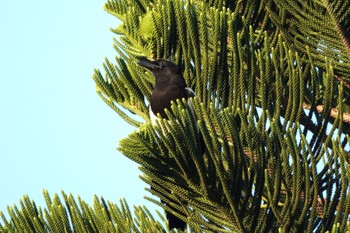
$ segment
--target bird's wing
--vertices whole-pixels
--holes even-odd
[[[149,105],[149,114],[152,125],[156,125],[156,120],[157,122],[158,118],[153,112],[151,108],[151,105]]]
[[[193,106],[189,98],[191,98],[195,97],[195,93],[191,88],[187,87],[185,88],[188,98],[188,104],[192,115],[196,118],[196,117]],[[198,130],[198,125],[197,128]]]
[[[195,93],[191,88],[187,87],[185,89],[188,97],[191,98],[191,97],[195,97]]]
[[[153,112],[151,108],[151,105],[149,105],[149,114],[151,121],[153,125],[156,125],[156,120],[157,122],[158,118]],[[189,98],[194,97],[195,95],[195,93],[191,88],[187,87],[185,88],[186,92],[186,93],[188,97]],[[189,99],[188,98],[188,103],[191,113],[192,114],[194,115],[192,116],[196,116],[193,109],[193,106]]]

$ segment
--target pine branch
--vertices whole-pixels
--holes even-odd
[[[47,207],[37,207],[34,202],[30,200],[28,196],[24,196],[20,202],[20,210],[16,205],[13,207],[8,207],[8,211],[10,220],[0,211],[0,216],[3,222],[0,222],[0,231],[3,232],[166,232],[164,226],[152,216],[146,207],[134,206],[134,211],[132,214],[129,207],[124,199],[121,199],[119,206],[101,198],[94,197],[93,206],[89,205],[78,197],[76,200],[71,194],[67,195],[62,191],[63,200],[55,193],[52,200],[51,197],[45,189],[43,192]],[[165,223],[165,219],[158,212],[158,217]]]
[[[350,113],[342,113],[342,117],[341,117],[343,122],[346,123],[350,124]],[[335,119],[335,118],[339,117],[339,112],[337,108],[332,108],[330,112],[330,116]],[[320,114],[324,112],[324,105],[317,105],[316,108],[318,113],[320,113]],[[311,106],[305,104],[303,108],[307,110],[310,110],[311,108]]]
[[[349,43],[350,38],[348,30],[350,25],[349,26],[349,22],[346,22],[346,21],[346,17],[349,16],[349,3],[345,4],[344,3],[343,1],[332,1],[324,0],[322,1],[327,11],[327,12],[332,20],[333,25],[335,25],[336,30],[342,41],[344,46],[346,49],[348,54],[350,55],[350,41]],[[341,18],[345,19],[345,20],[340,20]],[[348,25],[345,24],[347,23]]]
[[[148,4],[130,1],[122,2],[117,1],[109,2],[108,10],[117,15],[123,13],[122,24],[114,31],[121,35],[120,41],[115,42],[115,49],[128,68],[115,75],[107,64],[107,72],[122,89],[114,88],[116,98],[105,87],[103,94],[121,106],[130,102],[131,92],[146,104],[154,83],[148,73],[142,73],[132,64],[141,56],[156,58],[164,57],[172,59],[183,68],[184,77],[197,94],[194,103],[199,126],[207,148],[204,156],[198,156],[198,141],[193,127],[194,121],[188,118],[187,108],[180,101],[171,109],[173,113],[169,121],[160,121],[158,127],[153,127],[149,124],[141,125],[139,130],[120,142],[119,150],[126,156],[140,164],[144,181],[151,186],[150,192],[163,200],[175,200],[171,207],[148,198],[188,223],[191,229],[214,231],[284,231],[330,231],[337,222],[345,228],[350,209],[345,196],[349,188],[345,149],[349,143],[344,134],[348,134],[349,94],[348,87],[349,55],[346,51],[345,30],[349,25],[347,8],[336,2],[329,3],[326,8],[320,1],[211,1],[207,3],[200,1],[159,0]],[[143,104],[136,107],[135,112],[147,120],[147,107]],[[133,7],[127,12],[120,5],[128,4]],[[345,211],[338,215],[337,209]],[[320,199],[325,200],[320,208]],[[104,80],[108,85],[108,77]],[[300,193],[306,195],[302,199]]]

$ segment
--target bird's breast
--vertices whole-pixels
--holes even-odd
[[[163,118],[167,119],[168,118],[165,112],[165,109],[168,109],[171,113],[171,101],[175,101],[174,102],[178,99],[187,98],[186,92],[184,88],[170,88],[172,89],[158,90],[154,90],[152,93],[150,103],[152,112],[157,116],[157,114],[160,114]]]

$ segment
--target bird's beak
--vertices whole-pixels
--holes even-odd
[[[146,59],[139,59],[141,60],[137,63],[141,66],[146,68],[150,70],[154,70],[154,69],[158,68],[158,65],[151,61]]]

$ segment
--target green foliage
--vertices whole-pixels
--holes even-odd
[[[183,103],[179,102],[172,107],[173,113],[168,121],[162,121],[158,127],[135,121],[131,115],[120,115],[128,122],[140,128],[120,142],[119,150],[126,156],[140,164],[144,174],[141,178],[153,188],[148,191],[164,200],[175,200],[174,211],[153,198],[147,198],[175,214],[182,213],[188,218],[183,218],[193,231],[244,232],[282,231],[287,232],[314,231],[325,232],[337,224],[341,230],[347,229],[350,201],[347,197],[349,190],[349,92],[350,62],[349,58],[348,33],[350,25],[349,2],[305,1],[195,1],[163,0],[145,1],[107,1],[105,9],[123,22],[114,32],[121,36],[115,42],[117,64],[106,70],[104,77],[97,69],[94,76],[100,96],[109,102],[118,113],[123,112],[120,106],[141,116],[145,121],[149,121],[147,105],[154,81],[152,75],[135,64],[138,58],[144,56],[152,58],[169,57],[182,67],[187,84],[194,89],[197,95],[193,102],[199,126],[207,147],[205,155],[200,156],[195,124]],[[108,88],[112,94],[103,90]]]
[[[98,95],[123,119],[138,129],[120,142],[118,149],[126,156],[138,163],[143,174],[141,178],[147,185],[152,196],[146,198],[187,222],[191,232],[349,232],[350,201],[349,195],[350,117],[350,1],[289,0],[235,1],[214,0],[208,1],[188,0],[108,0],[104,7],[106,11],[120,19],[123,23],[112,30],[118,37],[114,41],[114,48],[118,54],[114,61],[104,60],[104,73],[96,69],[93,76],[96,84]],[[48,202],[48,211],[37,208],[26,196],[23,200],[19,211],[16,207],[8,209],[11,221],[2,216],[4,223],[0,229],[10,232],[18,230],[33,229],[44,231],[122,231],[162,232],[166,230],[143,208],[138,208],[134,220],[125,202],[121,202],[121,207],[96,199],[93,209],[79,199],[79,205],[70,197],[63,194],[66,205],[61,205],[58,198]],[[162,119],[157,127],[149,124],[148,103],[154,83],[154,77],[136,64],[138,59],[145,56],[152,58],[169,58],[181,66],[186,82],[198,94],[192,101],[197,118],[191,116],[186,102],[179,100],[173,104],[168,122]],[[196,122],[207,146],[204,155],[200,149]],[[160,203],[159,198],[173,204]]]
[[[0,223],[0,232],[50,232],[54,233],[69,232],[118,232],[122,233],[127,232],[167,232],[160,222],[156,221],[146,207],[134,206],[133,216],[128,205],[123,198],[120,202],[120,206],[104,200],[103,198],[94,197],[93,206],[90,206],[79,197],[77,201],[72,195],[68,195],[62,192],[63,201],[56,193],[52,199],[45,189],[43,192],[46,203],[46,208],[37,207],[34,202],[30,200],[28,196],[24,196],[20,203],[20,210],[16,205],[12,208],[8,207],[8,211],[11,221],[8,221],[1,211],[0,216],[3,221],[2,226]],[[160,214],[160,218],[164,221]]]

